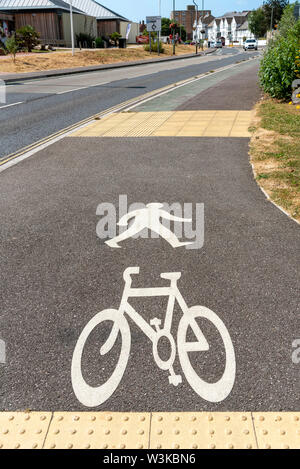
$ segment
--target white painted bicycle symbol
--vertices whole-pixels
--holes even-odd
[[[73,353],[71,374],[73,389],[78,400],[87,407],[99,406],[109,399],[117,388],[123,376],[129,359],[131,343],[131,334],[128,322],[125,316],[127,314],[152,342],[154,360],[159,368],[169,372],[169,383],[178,386],[182,381],[181,375],[175,374],[173,366],[176,355],[176,347],[175,340],[171,333],[175,301],[177,301],[182,311],[183,315],[179,323],[177,335],[177,347],[179,359],[183,372],[192,389],[201,397],[210,402],[219,402],[225,399],[230,393],[234,384],[236,369],[234,348],[229,334],[226,327],[220,318],[211,310],[203,306],[194,306],[189,308],[185,302],[177,286],[177,281],[181,276],[181,272],[162,273],[161,278],[170,280],[170,287],[144,288],[131,288],[132,280],[131,275],[139,273],[139,267],[129,267],[124,272],[123,276],[125,285],[119,310],[111,309],[104,310],[95,315],[84,328],[77,342]],[[85,380],[82,373],[82,360],[83,350],[90,335],[104,321],[113,322],[108,339],[100,348],[100,356],[104,356],[110,352],[115,344],[120,333],[122,341],[121,351],[114,371],[105,383],[95,387],[89,385]],[[196,321],[197,318],[204,318],[212,323],[219,333],[222,339],[225,351],[225,368],[222,376],[217,382],[209,383],[200,378],[194,369],[189,358],[189,353],[207,351],[210,347]],[[161,319],[154,318],[148,323],[143,319],[128,302],[129,298],[140,297],[160,297],[165,296],[169,298],[163,327],[161,328]],[[170,357],[164,361],[158,354],[158,343],[161,338],[168,339],[171,349]],[[187,333],[190,326],[197,341],[187,342]]]

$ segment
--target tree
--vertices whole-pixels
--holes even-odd
[[[263,37],[266,33],[268,29],[268,26],[266,20],[265,14],[262,8],[258,8],[258,9],[251,12],[249,16],[249,28],[256,38]]]
[[[294,14],[294,4],[289,4],[285,9],[279,23],[279,31],[280,35],[286,37],[289,33],[291,29],[295,26],[296,22],[296,20]]]
[[[186,36],[187,36],[185,27],[183,25],[179,25],[178,27],[179,31],[178,31],[183,42],[184,41],[186,40]]]
[[[14,36],[13,36],[9,38],[8,38],[6,42],[6,49],[9,54],[11,54],[14,63],[15,61],[15,57],[18,50],[18,44]]]
[[[263,4],[262,8],[265,15],[267,26],[268,24],[268,30],[271,26],[272,30],[276,24],[278,24],[285,8],[289,3],[289,0],[266,0]]]
[[[18,44],[21,48],[25,48],[29,52],[37,45],[39,44],[39,34],[35,29],[35,28],[29,25],[17,29],[16,34],[16,40]]]
[[[179,33],[178,34],[184,42],[186,39],[186,30],[184,26],[172,21],[168,18],[163,17],[162,20],[162,24],[161,35],[164,36],[168,36],[173,33],[173,28],[171,28],[170,24],[175,24],[175,34]]]
[[[161,20],[162,26],[161,35],[164,36],[168,36],[170,33],[170,28],[171,20],[168,18],[163,17]]]

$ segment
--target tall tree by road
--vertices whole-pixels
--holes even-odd
[[[268,0],[264,2],[263,7],[262,7],[265,15],[265,19],[269,29],[272,21],[272,29],[274,29],[274,26],[279,23],[280,20],[283,13],[283,11],[288,4],[289,4],[289,0]]]
[[[256,38],[263,37],[266,33],[268,29],[268,25],[267,23],[265,14],[262,8],[258,8],[257,10],[252,11],[250,15],[249,16],[249,28]]]

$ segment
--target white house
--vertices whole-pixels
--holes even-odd
[[[255,38],[254,34],[249,30],[249,27],[248,20],[247,20],[239,26],[237,27],[236,32],[236,41],[238,41],[241,45],[244,41],[246,37],[246,39],[250,39]]]
[[[214,17],[214,16],[210,14],[206,14],[206,15],[199,18],[197,25],[195,20],[194,24],[194,28],[193,39],[197,39],[199,40],[203,39],[207,39],[208,29],[209,24],[213,21]]]
[[[241,45],[243,43],[245,38],[249,39],[255,36],[250,32],[248,22],[248,17],[251,11],[247,10],[248,11],[236,12],[231,12],[227,13],[220,17],[215,18],[206,25],[206,28],[203,27],[202,21],[197,27],[198,32],[205,29],[205,40],[206,39],[211,42],[221,38],[225,41],[226,44],[230,44],[232,42],[237,42]],[[197,36],[203,38],[203,36]]]

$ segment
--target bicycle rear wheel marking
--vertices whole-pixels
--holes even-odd
[[[93,407],[98,406],[105,402],[114,392],[117,388],[122,378],[126,368],[130,352],[131,340],[131,336],[129,326],[127,321],[119,311],[111,309],[112,310],[105,310],[95,315],[84,328],[76,344],[73,355],[71,370],[71,379],[74,392],[78,400],[87,407]],[[122,345],[119,359],[116,367],[110,378],[102,385],[95,387],[88,385],[82,376],[81,363],[84,346],[91,332],[105,320],[116,322],[118,325],[122,340]]]

